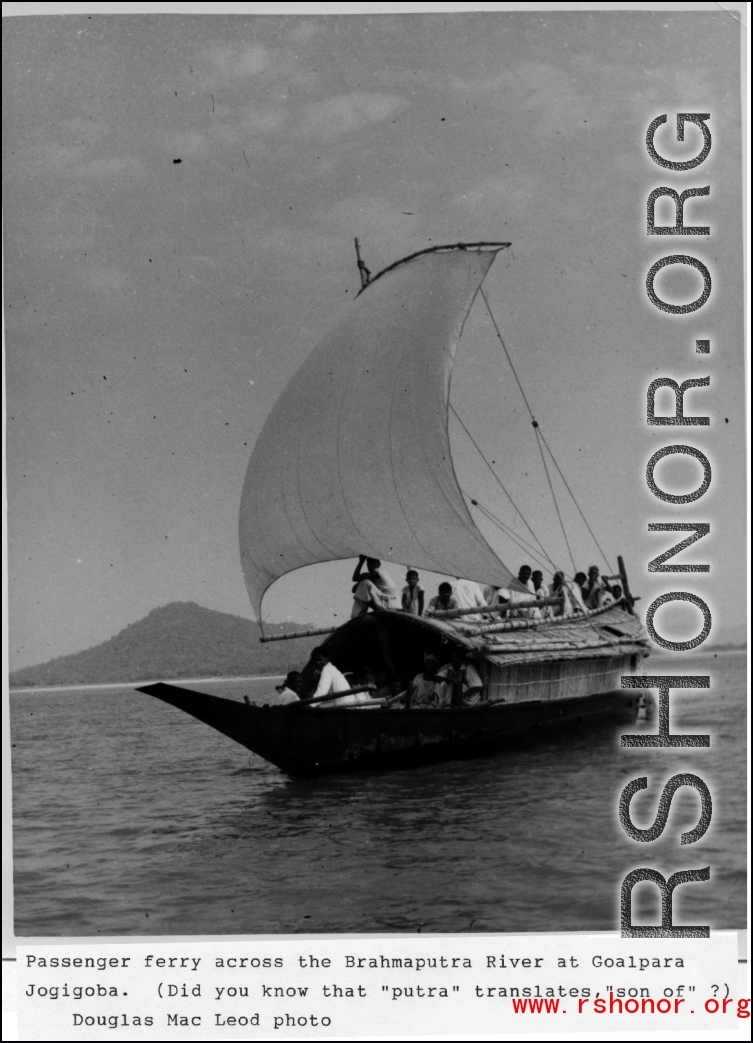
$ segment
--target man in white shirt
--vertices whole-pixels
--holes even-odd
[[[354,601],[350,618],[354,618],[369,611],[379,611],[389,607],[389,603],[377,585],[368,576],[364,576],[354,585],[353,592]]]
[[[380,559],[367,557],[363,555],[359,555],[358,563],[352,577],[352,582],[357,585],[362,579],[367,578],[374,583],[388,602],[394,600],[397,596],[397,590],[390,576],[383,567]],[[367,571],[364,573],[364,565]]]
[[[530,566],[524,565],[519,568],[518,580],[534,596],[533,598],[518,591],[508,591],[511,608],[510,615],[514,617],[533,618],[541,618],[541,613],[539,609],[518,607],[536,599],[536,590],[532,578],[532,570]]]
[[[483,587],[479,583],[461,578],[457,578],[454,585],[454,594],[460,608],[487,607],[488,601]],[[485,621],[482,615],[470,614],[464,617],[465,621],[470,622]]]
[[[380,560],[359,555],[359,560],[352,576],[354,601],[351,618],[354,618],[371,610],[378,610],[392,607],[392,603],[397,594],[396,589],[390,577],[383,568]],[[364,572],[364,564],[368,571]]]
[[[351,685],[339,669],[330,662],[327,653],[319,646],[312,651],[312,658],[318,677],[317,687],[311,698],[350,691]],[[320,704],[322,708],[358,705],[372,701],[367,693],[354,693]]]

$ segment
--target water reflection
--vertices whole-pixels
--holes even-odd
[[[680,697],[673,712],[673,728],[713,733],[700,770],[698,751],[619,750],[619,729],[591,731],[470,760],[435,764],[403,771],[292,779],[192,719],[147,697],[124,692],[13,696],[16,916],[21,934],[262,933],[312,931],[467,931],[616,929],[619,883],[630,869],[649,864],[667,875],[681,868],[713,864],[713,889],[697,885],[677,889],[677,922],[710,924],[716,928],[740,926],[745,910],[745,863],[739,839],[745,829],[744,756],[745,673],[743,657],[720,670],[711,698]],[[650,791],[634,798],[634,820],[642,825],[654,820],[657,794],[667,777],[682,770],[696,770],[711,786],[715,814],[708,834],[692,848],[679,849],[677,834],[697,821],[698,799],[689,791],[678,791],[664,837],[652,845],[636,845],[619,828],[616,810],[620,789],[637,774],[650,776]],[[635,902],[641,916],[657,916],[653,897]],[[224,694],[238,695],[239,685],[224,684]]]

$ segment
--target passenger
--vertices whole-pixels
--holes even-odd
[[[509,618],[526,618],[541,619],[541,610],[536,607],[528,607],[531,602],[535,600],[535,594],[531,593],[525,594],[515,590],[508,590],[509,608],[507,614]]]
[[[549,595],[549,589],[543,580],[543,573],[539,570],[535,570],[532,574],[531,578],[537,599],[546,599]],[[541,619],[553,618],[552,606],[547,605],[537,610]]]
[[[532,569],[527,565],[524,565],[519,568],[518,580],[532,593],[536,592],[534,586],[532,579]]]
[[[574,609],[569,589],[565,582],[564,575],[562,572],[555,572],[552,582],[549,587],[550,596],[563,598],[560,606],[552,606],[554,616],[557,617],[573,615]]]
[[[585,597],[584,590],[586,586],[587,582],[587,578],[585,573],[581,572],[577,572],[574,577],[574,582],[580,590],[581,594],[581,599],[585,602]]]
[[[422,616],[424,611],[424,589],[420,586],[418,571],[410,569],[406,574],[406,581],[407,585],[402,589],[402,611],[413,615]]]
[[[495,606],[499,604],[499,595],[501,588],[498,586],[492,585],[488,585],[483,588],[483,593],[487,606]]]
[[[373,694],[374,698],[385,699],[390,699],[395,695],[396,685],[389,675],[386,671],[382,671],[376,674],[375,680],[376,688]]]
[[[623,594],[621,585],[617,584],[611,586],[607,583],[602,596],[602,607],[607,607],[618,603],[622,598]]]
[[[437,689],[438,658],[432,654],[425,654],[423,671],[415,676],[412,681],[409,689],[410,695],[409,708],[435,708],[439,706],[439,701]]]
[[[383,683],[384,674],[377,675],[371,667],[366,667],[359,675],[356,686],[367,685],[371,686],[371,691],[364,693],[354,693],[359,700],[358,704],[363,708],[379,708],[379,701],[385,700],[388,704],[392,704],[392,700],[399,701],[393,694],[393,686],[386,687]],[[366,695],[368,699],[363,699],[362,695]]]
[[[376,558],[368,558],[363,555],[359,555],[359,560],[351,580],[355,585],[364,577],[363,570],[364,562],[367,568],[367,578],[375,584],[387,602],[386,607],[390,607],[390,603],[396,598],[397,592],[394,584],[387,572],[383,569],[381,560]]]
[[[279,686],[275,686],[275,690],[279,693],[279,698],[275,704],[285,704],[299,701],[302,684],[302,677],[299,671],[291,671],[287,675],[283,683]]]
[[[454,647],[451,652],[450,661],[436,674],[436,680],[444,682],[444,692],[440,694],[440,705],[449,705],[453,708],[476,705],[481,702],[483,687],[481,679],[476,669],[466,658],[464,651],[458,647]]]
[[[576,613],[586,613],[586,608],[581,587],[576,577],[583,574],[579,572],[573,580],[565,580],[565,585],[569,593],[573,608]]]
[[[483,587],[474,581],[458,578],[454,586],[454,595],[460,608],[486,607],[488,603]],[[466,622],[484,621],[484,617],[472,613],[463,617]]]
[[[536,599],[536,592],[532,578],[532,571],[530,566],[524,565],[519,569],[518,580],[526,589],[528,593],[508,588],[503,588],[498,591],[499,602],[508,604],[507,617],[518,618],[541,618],[541,610],[534,607],[529,608],[524,606]]]
[[[376,689],[377,685],[375,674],[372,667],[366,667],[361,672],[358,678],[358,685],[369,685]]]
[[[518,590],[504,589],[500,591],[500,601],[505,601],[509,603],[508,617],[519,618],[541,618],[540,609],[523,607],[535,598],[535,590],[532,578],[532,571],[529,565],[524,565],[519,569],[518,580],[529,592],[528,594],[523,593]]]
[[[319,647],[313,650],[311,656],[318,679],[317,686],[311,698],[334,694],[338,692],[348,692],[351,686],[345,676],[330,661],[326,652],[323,648]],[[341,699],[336,699],[321,704],[323,708],[356,705],[371,701],[366,693],[347,694]]]
[[[597,609],[601,607],[604,594],[608,588],[608,584],[600,575],[600,571],[598,567],[594,565],[589,568],[588,573],[588,579],[583,591],[583,599],[587,608],[592,609]]]
[[[351,614],[351,619],[371,611],[381,611],[389,607],[388,602],[374,581],[366,575],[353,587],[354,601]]]
[[[447,582],[442,582],[438,588],[438,595],[430,600],[426,614],[427,618],[433,616],[436,611],[445,611],[458,608],[459,604],[453,593],[451,584]]]

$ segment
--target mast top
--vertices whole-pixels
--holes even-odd
[[[368,285],[371,277],[371,273],[361,258],[359,241],[357,237],[354,239],[357,258],[357,263],[361,280],[361,290],[365,289]]]

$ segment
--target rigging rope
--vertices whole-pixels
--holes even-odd
[[[484,454],[474,437],[458,413],[454,406],[450,402],[450,409],[471,441],[495,480],[509,500],[516,512],[520,517],[528,529],[547,561],[557,570],[555,563],[544,547],[529,523],[517,506],[509,493]]]
[[[539,428],[537,432],[540,436],[557,470],[580,515],[589,533],[593,539],[610,572],[614,572],[614,568],[611,564],[589,524],[577,500],[555,458],[553,453],[545,437]]]
[[[557,513],[573,566],[575,572],[576,567],[559,509],[539,438],[544,444],[555,466],[587,529],[610,571],[614,570],[588,522],[554,455],[537,422],[514,366],[509,352],[483,289],[479,287],[479,293],[483,300],[514,377],[531,419],[532,424],[537,436],[537,442]]]
[[[506,356],[532,421],[535,421],[534,415],[524,391],[503,338],[500,331],[485,294],[482,287],[479,292],[484,302],[498,337]]]
[[[477,507],[492,520],[494,521],[496,525],[512,539],[520,549],[528,552],[541,564],[538,550],[523,537],[516,533],[513,528],[493,514],[493,512],[475,498],[471,497],[464,490],[464,494],[469,499],[472,505]],[[555,566],[552,561],[547,564]]]
[[[476,499],[469,496],[470,494],[463,492],[474,506],[475,506],[495,525],[516,544],[519,548],[531,556],[535,560],[537,564],[547,567],[547,563],[541,560],[537,551],[526,541],[503,522],[487,508]],[[552,565],[558,572],[557,566],[550,562],[548,564]]]
[[[541,442],[537,424],[534,427],[538,447],[549,487],[553,500],[556,512],[573,569],[574,574],[577,570],[574,558],[557,500],[549,473]]]

